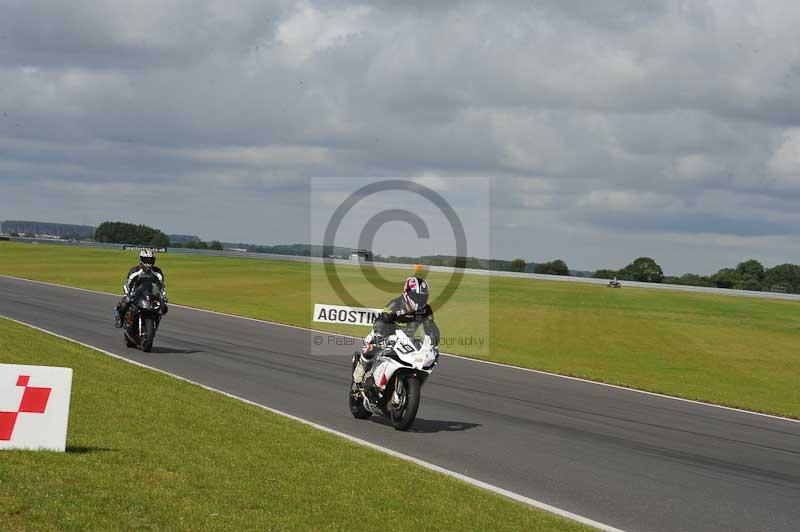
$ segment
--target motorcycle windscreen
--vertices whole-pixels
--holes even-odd
[[[153,277],[145,277],[140,280],[135,292],[136,297],[145,297],[149,296],[155,298],[161,298],[161,291],[159,286]]]

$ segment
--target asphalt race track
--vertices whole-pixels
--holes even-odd
[[[0,277],[0,315],[16,319],[421,459],[557,507],[627,531],[800,531],[800,423],[696,404],[588,383],[445,356],[424,389],[418,420],[410,433],[398,432],[378,421],[357,421],[350,416],[346,403],[352,346],[331,346],[329,356],[320,356],[312,346],[318,333],[172,306],[157,335],[154,352],[148,354],[124,348],[121,332],[112,325],[112,309],[117,297]]]

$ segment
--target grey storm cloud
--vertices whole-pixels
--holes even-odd
[[[796,206],[800,196],[800,52],[796,42],[800,3],[774,0],[643,1],[427,2],[91,1],[38,3],[13,0],[4,4],[0,31],[0,218],[38,218],[83,224],[123,218],[230,241],[284,242],[308,239],[308,177],[492,177],[492,253],[541,260],[562,256],[574,267],[591,269],[650,252],[672,272],[707,271],[753,255],[767,262],[799,261]]]

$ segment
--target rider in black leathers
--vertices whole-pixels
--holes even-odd
[[[429,289],[427,281],[418,277],[409,277],[405,282],[402,295],[390,301],[374,323],[373,330],[364,340],[364,347],[353,374],[354,382],[359,385],[363,384],[364,374],[375,355],[381,340],[394,334],[398,328],[402,329],[409,337],[413,337],[421,324],[425,334],[431,337],[434,345],[438,345],[440,338],[440,331],[434,320],[433,311],[428,303]]]
[[[162,302],[162,314],[167,314],[168,310],[164,275],[161,269],[155,266],[155,256],[154,252],[148,249],[141,250],[139,257],[140,261],[139,264],[131,268],[128,273],[125,282],[123,286],[125,294],[115,308],[115,326],[120,328],[129,307],[129,296],[133,294],[142,276],[149,275],[153,277],[161,292]]]

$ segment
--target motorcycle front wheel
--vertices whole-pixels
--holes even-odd
[[[411,376],[404,378],[397,377],[398,382],[396,383],[395,392],[397,396],[396,404],[393,397],[388,407],[392,424],[396,430],[405,431],[409,429],[413,423],[416,417],[420,402],[421,390],[421,383],[416,377]]]
[[[155,327],[154,322],[152,318],[145,318],[143,321],[143,325],[142,338],[143,336],[142,350],[145,352],[151,352],[155,334]]]

